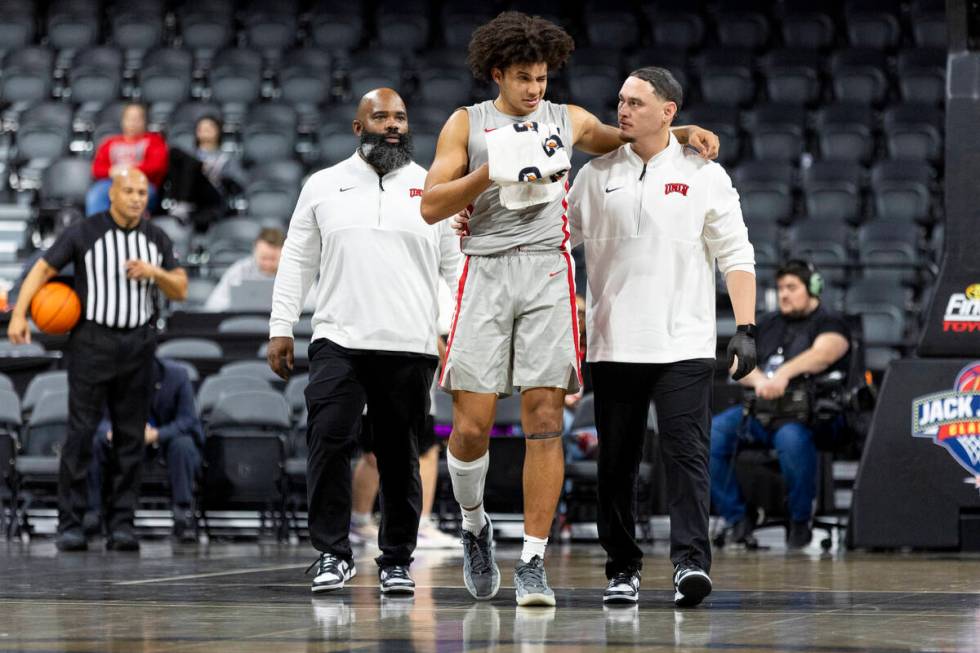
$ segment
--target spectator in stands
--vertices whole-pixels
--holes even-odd
[[[205,302],[204,309],[208,311],[219,312],[231,309],[231,288],[252,280],[275,280],[286,236],[280,229],[268,227],[261,230],[254,244],[252,255],[238,260],[227,269]]]
[[[194,481],[201,468],[202,458],[200,452],[204,442],[203,428],[197,414],[193,388],[185,368],[171,361],[153,358],[153,395],[145,428],[145,458],[153,462],[165,461],[172,495],[173,508],[174,536],[180,541],[193,542],[196,538],[193,504]],[[89,512],[86,516],[86,531],[100,529],[104,471],[110,457],[112,433],[110,420],[106,418],[101,422],[94,438],[94,453],[89,475]]]
[[[26,313],[35,294],[70,261],[79,272],[74,285],[82,306],[82,317],[71,333],[68,348],[69,423],[59,462],[58,534],[57,545],[61,551],[84,551],[88,546],[82,523],[88,503],[88,473],[92,451],[93,437],[107,405],[112,423],[112,465],[115,475],[107,502],[108,550],[138,550],[133,521],[140,481],[141,464],[152,385],[152,364],[156,343],[151,320],[156,293],[160,290],[170,300],[183,301],[187,292],[187,276],[176,260],[172,242],[162,230],[144,218],[148,195],[148,180],[137,167],[118,170],[110,189],[110,210],[69,226],[31,270],[24,282],[8,326],[8,336],[14,344],[31,341]]]
[[[148,209],[153,210],[157,205],[157,195],[167,173],[168,159],[167,145],[160,134],[146,131],[147,122],[145,106],[138,103],[128,103],[123,109],[121,121],[121,134],[106,137],[99,145],[94,158],[92,168],[93,184],[86,195],[86,212],[88,216],[107,211],[110,205],[109,190],[115,176],[121,171],[131,167],[140,169],[149,181],[149,196]]]
[[[759,400],[774,401],[784,396],[790,387],[805,380],[806,376],[836,370],[846,373],[849,347],[849,330],[842,317],[820,303],[823,280],[810,262],[791,259],[778,270],[776,276],[779,310],[762,318],[758,327],[758,359],[762,364],[738,382],[753,391]],[[775,419],[765,428],[754,415],[743,415],[743,406],[735,406],[714,416],[711,429],[711,494],[716,509],[732,528],[733,541],[743,542],[750,536],[755,521],[746,514],[746,506],[734,473],[734,459],[741,439],[776,449],[787,487],[790,525],[787,535],[787,545],[793,548],[805,547],[813,537],[810,524],[816,491],[817,455],[811,425],[792,419]]]
[[[238,157],[222,149],[222,124],[216,116],[207,115],[200,118],[195,125],[195,152],[186,152],[179,148],[173,148],[170,153],[169,179],[169,195],[175,203],[169,212],[175,217],[192,220],[198,230],[205,230],[209,223],[221,217],[227,212],[229,195],[240,191],[246,185],[246,178]]]

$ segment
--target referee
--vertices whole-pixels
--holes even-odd
[[[569,198],[573,239],[584,243],[588,275],[587,310],[588,357],[592,372],[599,446],[598,475],[598,527],[600,542],[607,553],[606,575],[609,582],[603,598],[605,603],[635,603],[638,599],[642,553],[635,540],[634,491],[650,400],[656,405],[665,465],[671,529],[670,557],[674,567],[675,604],[679,607],[697,606],[711,590],[708,516],[710,480],[708,471],[710,402],[716,344],[715,311],[715,264],[724,275],[738,326],[729,348],[729,365],[738,357],[737,380],[755,368],[754,323],[755,290],[754,255],[742,217],[738,195],[723,167],[686,152],[668,129],[682,101],[682,88],[667,70],[644,67],[628,76],[619,93],[618,113],[621,133],[627,144],[587,164],[578,175]]]
[[[92,452],[93,435],[108,405],[113,434],[110,469],[115,472],[105,505],[109,533],[107,549],[133,551],[140,549],[132,526],[140,484],[140,471],[152,383],[155,334],[151,324],[157,287],[171,300],[183,300],[187,292],[187,275],[178,265],[171,241],[162,230],[142,219],[148,200],[148,180],[138,168],[127,168],[115,175],[110,190],[110,210],[77,222],[63,232],[28,273],[9,322],[8,336],[14,344],[31,341],[26,314],[34,295],[69,262],[75,264],[75,287],[83,307],[81,320],[71,333],[68,347],[69,423],[60,459],[58,491],[59,513],[57,547],[63,551],[85,551],[88,543],[81,524],[87,507],[87,478]]]

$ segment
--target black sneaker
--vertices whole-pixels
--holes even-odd
[[[95,537],[102,534],[102,517],[100,512],[96,511],[88,511],[84,514],[82,527],[86,537]]]
[[[197,522],[193,511],[189,509],[178,509],[174,510],[173,525],[173,535],[180,543],[193,543],[197,542]]]
[[[111,532],[106,541],[106,549],[110,551],[137,552],[140,550],[140,545],[138,540],[133,532],[129,530],[119,530]]]
[[[746,544],[754,541],[753,531],[755,526],[748,517],[744,517],[732,526],[731,531],[731,539],[733,543],[742,544]]]
[[[406,565],[390,565],[379,568],[380,591],[385,594],[405,594],[412,595],[415,591],[415,583],[409,573],[409,567]]]
[[[64,531],[57,536],[56,542],[56,546],[59,551],[66,552],[79,552],[88,550],[88,543],[85,535],[82,529],[75,528]]]
[[[316,592],[330,591],[342,589],[346,581],[351,580],[356,574],[356,569],[353,561],[348,561],[328,553],[322,553],[318,559],[306,569],[306,573],[315,568],[311,591]]]
[[[703,599],[712,592],[712,584],[710,578],[706,572],[695,564],[680,564],[675,567],[674,574],[674,585],[675,591],[674,602],[677,607],[694,607],[701,603]]]
[[[638,602],[639,591],[641,576],[638,570],[632,568],[628,568],[619,572],[609,579],[606,590],[603,595],[603,602],[607,604],[634,604]]]
[[[465,586],[474,598],[482,600],[492,599],[498,592],[500,584],[500,573],[494,559],[493,546],[493,529],[490,519],[486,516],[486,523],[478,536],[473,534],[466,529],[462,529],[461,539],[464,551],[464,562],[463,577]]]
[[[787,536],[787,547],[793,549],[799,549],[804,548],[810,544],[812,537],[812,530],[808,521],[791,521]]]

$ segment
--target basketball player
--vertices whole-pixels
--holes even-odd
[[[153,360],[156,342],[152,319],[157,288],[170,300],[182,301],[187,295],[187,274],[178,264],[171,241],[160,228],[142,218],[148,202],[149,181],[138,168],[123,168],[111,179],[109,211],[88,217],[65,230],[32,268],[23,284],[8,327],[8,336],[15,344],[31,340],[26,314],[35,293],[69,263],[74,263],[75,283],[83,309],[82,318],[71,334],[68,347],[69,423],[59,462],[57,548],[62,551],[85,551],[88,545],[82,524],[88,501],[87,475],[92,455],[93,437],[107,405],[113,433],[110,467],[116,471],[106,503],[106,519],[110,533],[105,545],[109,550],[138,551],[133,522],[139,488],[145,434],[153,383]]]
[[[454,111],[440,134],[435,159],[426,178],[420,212],[427,223],[435,223],[471,207],[470,234],[462,239],[462,250],[467,257],[459,280],[456,309],[441,386],[453,394],[454,422],[447,455],[455,497],[463,510],[464,584],[476,599],[491,599],[499,590],[500,576],[493,554],[493,527],[483,508],[483,488],[488,466],[489,432],[494,419],[497,398],[519,388],[522,393],[522,425],[526,440],[524,475],[524,546],[514,577],[518,605],[556,605],[543,566],[545,548],[563,480],[562,414],[564,394],[578,391],[580,378],[573,268],[567,248],[569,237],[564,198],[516,211],[502,207],[498,187],[490,183],[485,131],[526,121],[556,124],[576,147],[590,154],[604,154],[622,145],[618,130],[600,123],[596,117],[578,106],[553,104],[544,99],[549,72],[564,65],[574,46],[571,36],[549,21],[516,12],[505,12],[473,32],[467,61],[477,79],[494,81],[499,90],[498,98]],[[697,146],[705,156],[717,154],[717,138],[702,130],[678,128],[676,137]]]

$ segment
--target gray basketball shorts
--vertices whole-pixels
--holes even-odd
[[[458,282],[456,308],[448,341],[446,362],[439,385],[448,392],[456,390],[503,395],[536,387],[564,388],[570,393],[577,392],[581,385],[578,326],[572,259],[567,252],[560,250],[524,250],[517,248],[498,255],[467,257]]]

